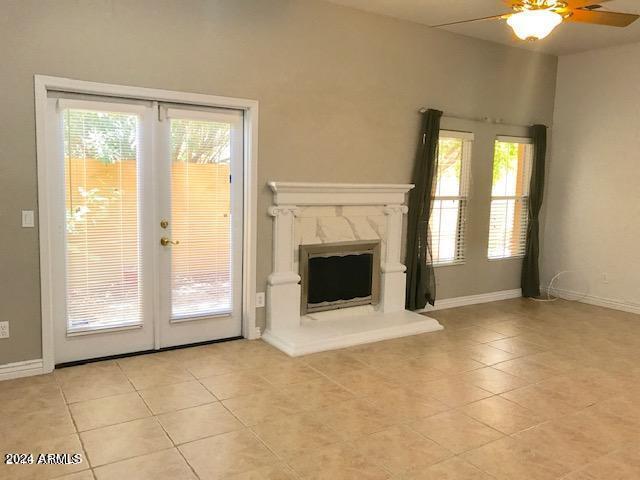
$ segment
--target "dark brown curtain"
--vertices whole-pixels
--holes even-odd
[[[414,166],[413,181],[416,187],[410,191],[409,202],[406,263],[407,271],[406,308],[410,310],[416,310],[424,308],[427,303],[435,305],[436,287],[430,243],[429,220],[432,208],[432,195],[436,178],[440,124],[443,112],[437,110],[429,109],[423,115],[423,123],[418,150]]]
[[[539,214],[543,201],[547,139],[547,127],[543,125],[535,125],[530,128],[534,151],[529,197],[528,216],[528,223],[525,256],[523,262],[521,283],[523,297],[536,297],[540,295],[539,263]]]

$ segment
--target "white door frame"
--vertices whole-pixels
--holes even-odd
[[[44,373],[52,372],[54,365],[54,356],[53,273],[51,234],[52,233],[48,167],[49,152],[47,138],[48,125],[47,114],[47,92],[51,90],[96,95],[178,103],[195,105],[238,109],[244,111],[244,151],[243,156],[244,178],[243,254],[242,311],[242,333],[245,338],[255,339],[260,337],[260,330],[256,326],[255,302],[256,292],[256,248],[258,136],[258,101],[193,93],[99,83],[41,75],[34,75],[36,129],[40,270],[42,333],[42,356]]]

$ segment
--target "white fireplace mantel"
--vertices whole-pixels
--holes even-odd
[[[263,335],[264,340],[293,356],[363,343],[443,329],[436,320],[405,310],[406,268],[401,261],[403,215],[407,213],[405,202],[406,195],[414,186],[410,184],[354,184],[275,182],[268,183],[274,195],[273,204],[269,209],[269,214],[274,217],[273,254],[273,272],[268,276],[267,295],[267,327]],[[380,303],[374,307],[355,307],[305,316],[300,316],[300,277],[298,271],[298,252],[300,244],[318,244],[349,240],[376,240],[381,242],[381,288]]]
[[[274,194],[274,205],[301,205],[305,206],[316,205],[386,205],[393,204],[404,205],[406,193],[415,186],[411,184],[349,184],[329,183],[273,182],[267,183]]]

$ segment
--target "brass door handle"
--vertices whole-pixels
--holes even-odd
[[[162,246],[166,246],[179,245],[180,242],[178,241],[173,241],[166,237],[162,237],[160,240],[160,242]]]

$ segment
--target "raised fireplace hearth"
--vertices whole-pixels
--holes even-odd
[[[365,305],[377,305],[379,301],[380,277],[380,241],[353,241],[299,246],[299,266],[301,281],[301,314]]]
[[[405,195],[414,185],[268,182],[275,197],[268,213],[274,218],[273,243],[273,272],[268,276],[266,305],[267,325],[262,338],[288,354],[294,356],[398,337],[439,330],[443,327],[434,319],[405,310],[406,267],[401,262],[403,217],[406,212]]]

